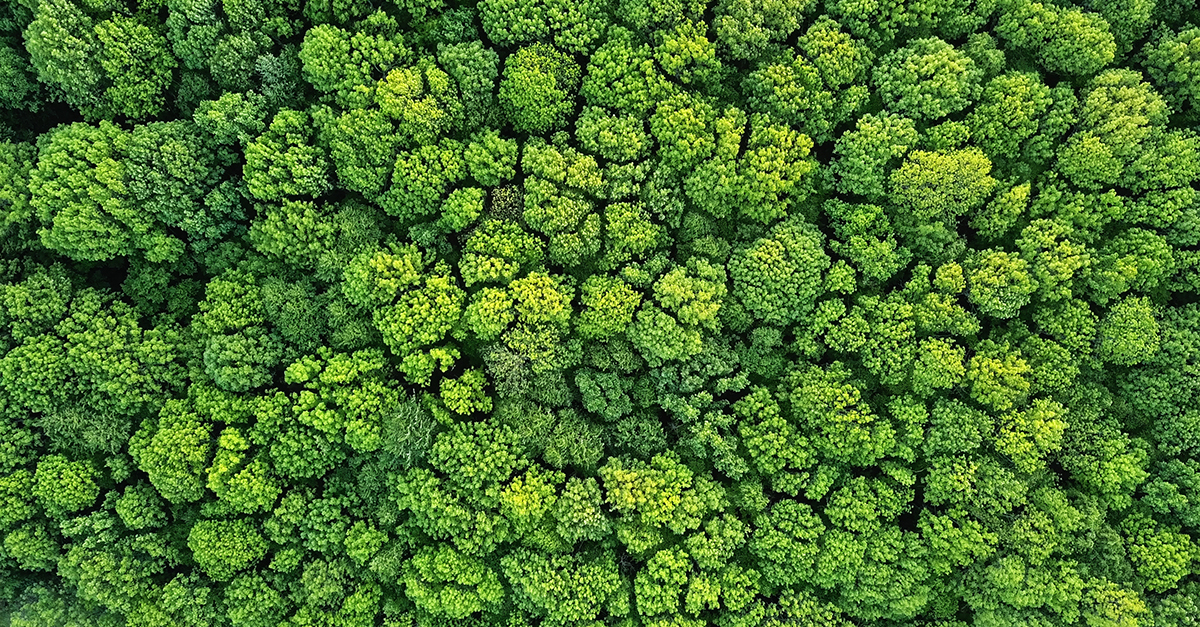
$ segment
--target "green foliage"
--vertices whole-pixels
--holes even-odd
[[[517,161],[518,143],[514,140],[501,138],[498,131],[478,133],[466,147],[464,157],[472,177],[481,184],[488,187],[495,187],[513,178]]]
[[[573,101],[579,85],[580,75],[579,68],[569,56],[545,44],[535,44],[520,49],[506,61],[498,95],[499,101],[514,130],[536,134],[544,134],[565,125],[567,114],[573,110]]]
[[[145,420],[130,442],[130,454],[140,467],[146,472],[159,494],[172,503],[197,501],[204,496],[203,470],[207,467],[212,447],[210,423],[197,414],[182,401],[171,401],[164,406],[158,419]]]
[[[1033,54],[1041,66],[1049,72],[1076,75],[1094,74],[1113,60],[1117,51],[1117,46],[1108,24],[1100,15],[1075,8],[1065,8],[1028,0],[1017,0],[1001,12],[996,29],[1001,38],[1014,47]]]
[[[835,146],[836,157],[832,165],[832,171],[837,177],[837,190],[842,193],[862,196],[872,201],[882,200],[887,190],[886,186],[888,170],[916,144],[918,137],[914,122],[910,119],[891,114],[880,116],[865,114],[856,121],[856,128],[843,134]]]
[[[330,189],[328,158],[320,148],[310,144],[312,133],[309,116],[302,111],[284,110],[276,114],[265,132],[247,146],[245,150],[245,164],[243,171],[248,191],[256,198],[267,201],[277,201],[289,196],[316,197]]]
[[[546,555],[520,549],[506,556],[500,561],[506,577],[513,585],[516,603],[527,611],[556,623],[595,620],[605,608],[605,604],[622,590],[615,556],[612,552],[587,555]]]
[[[572,3],[555,0],[483,0],[478,6],[483,28],[489,39],[499,45],[505,47],[538,41],[553,41],[559,47],[572,53],[585,54],[591,51],[603,36],[610,19],[611,4],[607,2],[594,0]]]
[[[380,10],[363,21],[355,33],[326,23],[315,27],[306,32],[299,54],[303,67],[304,78],[318,91],[329,96],[340,105],[348,108],[363,107],[371,102],[376,83],[390,69],[408,59],[410,53],[395,21]]]
[[[994,250],[979,252],[968,259],[964,267],[966,274],[969,299],[986,315],[1001,318],[1010,318],[1016,316],[1021,308],[1028,304],[1038,285],[1030,272],[1028,263],[1017,254]]]
[[[140,250],[152,261],[170,261],[182,254],[182,242],[171,236],[152,212],[138,210],[136,197],[130,197],[127,180],[137,175],[124,160],[121,148],[126,136],[120,128],[108,122],[102,122],[96,127],[79,123],[60,127],[50,134],[39,149],[37,167],[31,171],[29,180],[30,204],[45,227],[39,233],[46,247],[82,261],[104,261]]]
[[[1200,29],[1194,27],[1185,27],[1177,33],[1164,32],[1147,52],[1150,75],[1165,95],[1170,98],[1178,111],[1193,109],[1200,101],[1200,93],[1196,89],[1195,77],[1200,68],[1200,54],[1197,42],[1200,38]]]
[[[927,120],[938,119],[962,110],[979,96],[982,72],[971,58],[939,38],[911,40],[908,45],[893,52],[881,59],[873,74],[872,79],[888,109],[899,114]]]
[[[640,295],[619,278],[594,275],[586,280],[582,287],[581,303],[586,309],[579,315],[578,330],[581,336],[587,339],[605,339],[624,332],[633,319],[634,313],[641,299]]]
[[[64,457],[56,455],[48,455],[38,461],[32,492],[38,502],[50,516],[57,517],[89,507],[94,504],[99,494],[99,487],[96,482],[98,474],[94,466],[88,460],[71,461]]]
[[[731,56],[736,59],[753,59],[761,55],[770,43],[784,40],[799,28],[801,15],[814,4],[808,0],[781,1],[777,0],[756,4],[742,0],[721,0],[715,9],[714,25],[716,29],[718,42],[729,49]]]
[[[192,627],[612,627],[1195,626],[1200,520],[1200,221],[1196,11],[1187,0],[682,0],[398,0],[378,6],[358,0],[13,0],[0,7],[0,615],[15,626]]]
[[[809,224],[794,219],[773,227],[768,237],[757,240],[749,247],[736,251],[730,263],[730,272],[734,285],[734,293],[754,316],[768,324],[787,325],[803,317],[808,312],[821,292],[820,287],[821,273],[829,267],[829,260],[823,249],[823,236]]]
[[[119,115],[134,119],[143,119],[157,115],[162,111],[177,61],[170,51],[167,42],[158,29],[127,16],[111,12],[118,7],[87,3],[89,11],[85,11],[70,0],[55,0],[37,4],[33,19],[26,28],[27,49],[40,80],[61,90],[67,102],[76,107],[90,119],[95,120]]]
[[[375,100],[384,114],[396,121],[398,133],[410,143],[421,145],[429,144],[458,124],[462,106],[457,97],[455,87],[449,75],[428,61],[413,68],[402,68],[391,70],[378,84],[375,91]]]
[[[1140,363],[1152,357],[1158,351],[1160,344],[1160,330],[1151,304],[1147,299],[1134,297],[1125,299],[1114,305],[1097,327],[1097,339],[1096,354],[1101,360],[1119,365],[1130,365]]]
[[[265,556],[268,546],[264,537],[256,531],[247,519],[229,520],[202,520],[193,525],[187,537],[187,545],[202,570],[217,581],[228,580],[238,572],[252,566]]]

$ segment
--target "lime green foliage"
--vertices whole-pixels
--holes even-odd
[[[756,4],[743,0],[722,0],[716,7],[714,24],[720,44],[727,47],[734,59],[753,59],[760,55],[770,43],[784,40],[799,28],[801,16],[813,3],[808,0],[781,1],[777,0]]]
[[[1200,29],[1192,26],[1185,28],[1177,33],[1164,33],[1148,52],[1150,74],[1159,88],[1181,111],[1187,108],[1193,109],[1200,101],[1200,93],[1196,87],[1196,76],[1200,69]]]
[[[33,21],[26,27],[27,46],[32,64],[37,71],[39,80],[61,89],[67,101],[93,120],[118,116],[139,119],[155,116],[163,110],[177,60],[171,53],[160,30],[114,11],[115,5],[85,3],[84,8],[69,0],[55,0],[47,3],[37,3]]]
[[[1160,348],[1160,332],[1152,304],[1147,299],[1134,297],[1125,299],[1114,305],[1097,327],[1097,356],[1102,360],[1120,365],[1130,365],[1142,362],[1152,357]]]
[[[377,12],[362,22],[353,32],[328,24],[316,26],[305,34],[299,57],[303,65],[303,77],[318,91],[328,95],[337,103],[346,107],[363,107],[371,102],[376,83],[389,70],[408,58],[409,52],[394,20],[382,12]]]
[[[1037,283],[1030,272],[1028,263],[1015,253],[990,250],[977,253],[967,260],[965,267],[967,279],[969,298],[984,314],[1000,318],[1011,318],[1030,301],[1031,296],[1037,288]]]
[[[1194,627],[1200,611],[1200,220],[1198,14],[1187,0],[432,0],[17,0],[0,3],[0,616],[16,627]]]
[[[620,579],[617,569],[616,556],[611,552],[586,555],[549,555],[534,553],[527,550],[518,550],[504,557],[501,564],[506,576],[513,584],[517,603],[532,613],[553,621],[572,621],[595,620],[605,608],[605,603],[620,593]]]
[[[1009,159],[1016,158],[1023,143],[1038,132],[1042,123],[1041,119],[1053,104],[1050,88],[1043,84],[1037,74],[1024,72],[1004,74],[989,81],[983,91],[980,101],[968,119],[972,135],[982,148],[991,156]]]
[[[211,439],[211,423],[195,413],[193,409],[179,401],[173,401],[165,405],[157,420],[146,420],[130,442],[130,454],[138,465],[144,470],[159,493],[169,502],[189,502],[198,500],[204,496],[203,472],[208,465],[213,446]]]
[[[483,0],[478,6],[483,28],[490,40],[503,47],[539,41],[553,41],[559,47],[572,53],[585,54],[593,50],[596,44],[603,40],[605,30],[610,21],[611,3],[600,0],[584,0],[580,2],[568,2],[564,0]]]
[[[886,192],[887,172],[916,144],[918,136],[913,120],[892,114],[880,117],[867,113],[856,121],[856,128],[841,135],[835,146],[836,157],[832,165],[832,171],[837,177],[837,190],[842,193],[859,195],[873,201],[881,200]]]
[[[96,482],[98,473],[89,461],[71,461],[61,456],[49,455],[39,460],[34,478],[32,493],[49,516],[57,517],[89,507],[94,503],[99,494],[99,487]]]
[[[96,127],[80,124],[61,127],[47,137],[29,179],[30,204],[45,227],[40,232],[44,246],[81,260],[99,261],[130,254],[141,248],[154,261],[175,259],[181,253],[181,243],[167,233],[165,228],[151,213],[138,210],[127,196],[126,171],[118,145],[124,134],[118,126],[105,122]]]
[[[569,56],[545,44],[536,44],[522,48],[506,61],[498,95],[499,101],[514,129],[518,131],[536,134],[544,134],[565,125],[567,114],[572,111],[574,96],[578,89],[580,78],[579,68]]]
[[[579,117],[576,123],[576,136],[584,149],[612,161],[624,162],[633,161],[645,156],[650,147],[649,139],[644,131],[642,122],[633,116],[612,116],[600,107],[588,107]]]
[[[962,110],[979,96],[982,72],[971,58],[940,39],[917,39],[882,58],[871,78],[888,109],[899,114],[922,119],[937,119]]]
[[[767,324],[786,325],[798,320],[808,312],[820,293],[821,274],[829,265],[829,259],[822,249],[823,239],[819,231],[797,219],[775,226],[766,238],[757,240],[754,244],[735,253],[730,265],[735,294],[746,309]]]
[[[215,580],[228,580],[236,573],[253,565],[264,557],[268,546],[266,541],[246,519],[224,520],[200,520],[192,528],[187,539],[188,546],[200,567]]]
[[[802,53],[784,64],[782,59],[764,65],[746,77],[743,86],[749,96],[751,106],[776,118],[800,127],[817,142],[825,142],[832,138],[832,130],[847,121],[869,98],[869,89],[865,83],[872,54],[865,45],[842,31],[838,23],[825,16],[819,19],[798,40]]]
[[[427,60],[414,68],[400,68],[392,70],[379,82],[375,90],[375,100],[384,114],[396,121],[398,131],[402,137],[415,144],[429,144],[458,124],[462,108],[450,76]]]
[[[465,149],[464,157],[472,177],[481,184],[488,187],[495,187],[513,178],[517,161],[518,143],[514,140],[501,138],[497,130],[476,134]]]
[[[261,200],[279,200],[287,196],[316,197],[330,188],[328,158],[320,148],[311,144],[311,126],[309,116],[301,111],[283,110],[276,115],[265,132],[246,147],[246,161],[244,172],[248,189],[252,195]]]
[[[919,256],[935,261],[941,261],[953,256],[955,251],[961,248],[956,232],[958,218],[980,207],[990,196],[996,182],[990,175],[992,164],[980,150],[973,148],[942,153],[913,150],[905,160],[889,177],[893,202],[901,209],[894,214],[893,220],[902,239]]]
[[[1044,69],[1051,72],[1072,75],[1094,74],[1114,59],[1118,48],[1108,22],[1098,14],[1074,8],[1069,9],[1029,0],[1017,0],[1001,12],[996,32],[1010,45],[1033,54]]]
[[[634,33],[622,27],[610,27],[605,41],[591,56],[579,91],[589,105],[608,107],[621,113],[643,118],[674,91],[667,77],[660,73],[655,64],[653,50],[648,44],[640,43],[634,38]]]

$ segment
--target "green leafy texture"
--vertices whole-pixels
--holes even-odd
[[[498,100],[514,130],[541,135],[565,126],[567,114],[574,110],[574,98],[579,88],[580,78],[579,66],[569,56],[544,43],[523,47],[505,61],[504,70],[498,93]]]
[[[553,40],[558,47],[573,53],[586,54],[601,40],[610,18],[611,4],[600,0],[587,0],[573,3],[560,0],[485,0],[479,3],[479,10],[483,28],[489,39],[501,46],[508,47],[518,44]]]
[[[656,544],[663,528],[679,533],[698,527],[704,516],[719,505],[721,488],[706,477],[698,477],[679,462],[677,456],[670,454],[655,455],[649,463],[638,460],[625,461],[621,458],[612,458],[598,470],[605,492],[605,500],[620,517],[617,522],[617,536],[631,551],[642,553]]]
[[[803,221],[792,219],[773,227],[767,237],[758,240],[752,245],[735,252],[730,262],[730,274],[733,281],[733,293],[754,316],[768,324],[786,325],[798,320],[808,313],[821,293],[821,273],[829,267],[830,260],[823,250],[824,239],[818,230]]]
[[[169,328],[141,330],[133,307],[113,302],[111,294],[85,289],[72,295],[68,278],[53,271],[44,274],[39,272],[22,284],[8,287],[6,307],[17,344],[0,362],[9,405],[36,413],[42,430],[58,448],[113,452],[127,440],[131,421],[143,411],[155,412],[162,404],[170,382],[178,373],[177,334]]]
[[[398,132],[412,144],[423,145],[432,143],[458,124],[462,106],[458,99],[455,87],[449,75],[426,60],[414,68],[401,68],[392,70],[379,82],[375,92],[375,99],[384,114],[396,121]]]
[[[857,119],[855,129],[842,135],[834,146],[835,156],[831,169],[837,178],[836,189],[842,193],[862,196],[874,202],[883,200],[887,191],[888,171],[899,163],[899,159],[917,144],[918,136],[913,120],[893,114],[882,116],[867,114]]]
[[[40,148],[37,165],[29,174],[30,204],[46,227],[38,231],[46,247],[80,260],[103,261],[142,250],[152,262],[175,260],[182,252],[182,242],[171,236],[151,212],[139,210],[129,187],[130,179],[138,175],[123,159],[122,145],[128,136],[118,127],[106,121],[95,127],[80,123],[60,127],[48,137]]]
[[[815,541],[820,537],[825,528],[821,520],[807,505],[791,499],[777,501],[767,512],[759,514],[755,521],[755,531],[749,542],[749,549],[757,557],[764,576],[768,581],[777,585],[792,585],[804,582],[810,576],[820,549]]]
[[[787,63],[776,61],[751,73],[744,79],[743,88],[749,95],[749,104],[755,109],[799,127],[817,142],[822,143],[831,139],[833,129],[847,121],[870,97],[865,80],[872,53],[863,43],[842,32],[838,23],[824,16],[811,26],[798,41],[804,56],[796,56]]]
[[[37,3],[34,18],[25,31],[30,58],[40,80],[61,89],[68,102],[79,109],[90,119],[97,120],[119,115],[141,120],[160,113],[177,63],[162,35],[153,28],[134,19],[119,14],[98,21],[70,0],[55,0],[47,3]],[[91,6],[101,15],[115,7]]]
[[[501,566],[507,579],[512,583],[515,603],[520,607],[548,621],[565,623],[598,619],[608,601],[621,591],[621,581],[618,573],[616,557],[612,552],[577,555],[546,555],[519,548],[501,559]]]
[[[99,495],[98,472],[90,462],[85,460],[73,461],[59,455],[47,455],[38,461],[31,493],[50,517],[58,517],[87,508],[93,505]]]
[[[203,357],[204,371],[217,386],[230,391],[241,392],[264,386],[273,380],[272,368],[282,361],[283,346],[277,333],[267,324],[266,313],[261,293],[250,274],[231,272],[223,277],[210,282],[193,323],[203,342]]]
[[[266,131],[244,148],[246,160],[243,171],[248,190],[255,198],[267,201],[277,201],[289,196],[308,197],[317,197],[330,189],[330,163],[324,150],[311,144],[312,134],[309,116],[304,112],[285,109],[276,114]]]
[[[482,371],[473,369],[467,371],[457,378],[443,380],[441,387],[441,399],[449,410],[460,415],[468,415],[475,412],[489,412],[493,403],[484,390],[486,383],[486,378]]]
[[[499,121],[499,113],[495,104],[495,81],[498,76],[500,63],[499,55],[478,41],[469,41],[455,44],[439,44],[437,51],[438,61],[446,71],[457,83],[463,105],[464,125],[469,129],[497,125]]]
[[[849,380],[849,374],[841,364],[836,363],[828,369],[813,367],[795,370],[787,376],[787,397],[790,401],[792,414],[810,435],[809,440],[822,455],[834,461],[853,465],[866,466],[888,453],[895,443],[895,431],[887,420],[874,414],[870,407],[862,402],[862,391]]]
[[[196,413],[182,401],[171,401],[164,406],[158,418],[144,421],[129,443],[130,455],[149,477],[151,483],[163,498],[172,503],[193,502],[203,498],[205,484],[203,477],[213,448],[211,423]]]
[[[734,405],[734,411],[741,419],[738,430],[747,449],[754,468],[773,490],[794,496],[805,486],[809,476],[808,468],[814,463],[814,452],[807,438],[793,425],[786,420],[779,405],[765,388],[754,388],[749,394]]]
[[[968,258],[965,267],[969,300],[978,307],[983,314],[998,318],[1011,318],[1017,315],[1021,308],[1029,303],[1031,296],[1039,285],[1030,272],[1029,264],[1016,253],[1007,253],[995,250],[977,252]]]
[[[440,267],[442,273],[429,275],[422,280],[421,273],[425,265],[415,245],[359,255],[347,268],[343,290],[352,304],[373,311],[372,318],[385,343],[395,354],[406,355],[414,349],[439,342],[459,320],[462,314],[465,296],[454,278],[446,274],[444,265],[434,266],[435,273]]]
[[[1133,515],[1121,523],[1127,535],[1126,540],[1131,560],[1140,578],[1148,589],[1161,591],[1173,587],[1186,574],[1195,555],[1196,547],[1188,536],[1169,529],[1164,529],[1147,516]]]
[[[268,545],[265,539],[246,518],[232,520],[202,520],[195,523],[188,535],[187,544],[200,568],[214,579],[218,581],[231,579],[236,573],[254,565],[266,555]]]
[[[1045,399],[1035,399],[1029,409],[1011,414],[1002,418],[996,441],[997,450],[1011,458],[1017,469],[1023,472],[1032,473],[1044,467],[1042,457],[1056,452],[1062,447],[1062,435],[1066,427],[1065,416],[1066,410],[1062,405]]]
[[[433,615],[456,619],[462,619],[478,612],[494,613],[499,610],[500,604],[504,597],[504,589],[496,572],[480,560],[460,553],[451,547],[445,545],[438,547],[425,547],[407,562],[403,579],[406,594],[416,606]]]
[[[392,184],[375,200],[389,215],[407,222],[413,222],[435,213],[449,187],[466,176],[466,170],[463,158],[463,145],[455,140],[445,139],[436,144],[424,145],[410,152],[401,152],[396,157],[392,171]]]
[[[980,345],[977,353],[970,358],[967,368],[966,379],[970,386],[971,397],[978,402],[992,407],[997,410],[1005,410],[1021,404],[1026,398],[1031,386],[1029,379],[1032,370],[1026,360],[1009,346],[997,344],[989,340]]]
[[[956,229],[958,218],[976,209],[984,203],[991,194],[996,182],[990,175],[992,164],[984,154],[976,148],[943,153],[916,150],[911,152],[899,168],[893,170],[889,178],[893,201],[900,210],[892,216],[897,230],[905,242],[920,256],[933,261],[941,261],[958,256],[953,253],[963,247],[957,240]]]
[[[304,78],[318,91],[329,96],[332,101],[346,108],[363,108],[372,102],[377,81],[389,70],[407,60],[411,54],[395,20],[379,10],[362,21],[354,32],[327,24],[319,25],[306,32],[299,54],[303,67]]]
[[[653,627],[1194,625],[1200,610],[1195,541],[1200,526],[1200,230],[1195,11],[1186,0],[767,0],[482,0],[397,0],[379,8],[357,0],[25,0],[0,4],[0,607],[15,626]]]
[[[580,89],[580,93],[589,105],[611,108],[622,114],[644,117],[656,107],[658,103],[675,92],[667,77],[658,71],[654,63],[653,49],[648,45],[637,41],[630,30],[620,27],[613,27],[608,30],[606,40],[590,57]]]
[[[1035,73],[1007,73],[992,79],[986,84],[979,102],[968,118],[972,136],[991,157],[1005,159],[1013,159],[1017,157],[1024,142],[1037,133],[1041,125],[1041,119],[1053,104],[1050,88],[1045,85]]]
[[[619,278],[593,275],[584,282],[581,292],[581,303],[585,308],[579,317],[578,330],[581,336],[588,339],[606,339],[624,332],[633,319],[634,313],[641,300],[641,295]]]
[[[156,490],[151,486],[144,483],[139,483],[127,488],[115,505],[115,509],[122,522],[127,528],[135,530],[160,527],[167,523],[167,515],[163,508],[162,500]]]
[[[471,176],[481,184],[487,187],[495,187],[514,178],[518,152],[518,141],[501,138],[498,131],[493,131],[477,133],[467,145],[464,152],[464,158]]]
[[[646,156],[650,147],[650,141],[643,129],[641,121],[631,116],[613,116],[600,107],[587,107],[576,121],[576,135],[583,149],[611,161],[622,162],[634,161]]]
[[[99,64],[111,82],[104,93],[119,114],[132,118],[143,118],[158,114],[163,108],[164,92],[170,84],[176,61],[169,51],[165,39],[149,27],[130,18],[114,15],[112,19],[95,24],[96,39],[102,50],[99,57]]]
[[[899,245],[890,227],[891,222],[883,209],[875,205],[855,205],[836,200],[829,200],[821,207],[829,217],[837,238],[829,246],[838,254],[853,264],[854,268],[869,280],[884,281],[891,277],[908,264],[912,256],[910,249]]]
[[[507,284],[524,268],[531,266],[542,259],[544,255],[542,241],[522,229],[518,223],[504,220],[486,220],[467,237],[460,267],[466,288],[481,282],[496,282]]]
[[[0,210],[2,217],[0,229],[0,245],[7,249],[22,249],[34,244],[38,240],[33,232],[35,225],[32,219],[36,212],[30,203],[29,176],[36,162],[37,152],[36,146],[28,143],[16,143],[7,141],[0,144]]]
[[[721,0],[715,9],[714,25],[719,43],[727,48],[734,59],[753,59],[759,56],[770,43],[785,40],[799,28],[801,15],[814,4],[808,0],[781,1],[777,0],[756,4],[742,0]]]
[[[395,153],[400,144],[400,138],[395,125],[381,109],[352,109],[341,114],[325,128],[330,159],[336,172],[339,186],[369,196],[377,196],[386,189],[391,179],[392,169],[395,164]]]
[[[982,72],[971,58],[939,38],[911,40],[908,45],[884,56],[871,77],[886,107],[895,113],[926,120],[935,120],[962,110],[980,95]]]
[[[1097,337],[1096,354],[1101,360],[1118,365],[1134,365],[1153,357],[1160,347],[1160,329],[1152,304],[1145,298],[1131,297],[1122,300],[1113,306],[1097,327]]]
[[[10,109],[23,109],[35,111],[41,107],[40,88],[28,56],[11,42],[7,41],[0,44],[0,85],[4,85],[0,97],[0,106]]]
[[[1163,92],[1172,102],[1176,111],[1193,110],[1200,104],[1200,91],[1196,87],[1197,81],[1196,77],[1200,71],[1200,27],[1182,28],[1178,33],[1164,32],[1147,52],[1149,74]]]
[[[1034,55],[1040,65],[1049,72],[1071,75],[1083,75],[1094,74],[1113,60],[1117,51],[1117,45],[1108,23],[1098,14],[1025,0],[1017,0],[1001,11],[996,30],[1005,43]]]

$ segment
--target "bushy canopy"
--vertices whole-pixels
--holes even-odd
[[[0,625],[39,627],[1200,627],[1200,9],[1187,0],[9,0],[0,3]]]

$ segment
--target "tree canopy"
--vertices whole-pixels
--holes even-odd
[[[1199,627],[1200,611],[1200,8],[1189,0],[8,0],[0,2],[0,625],[32,627]]]

